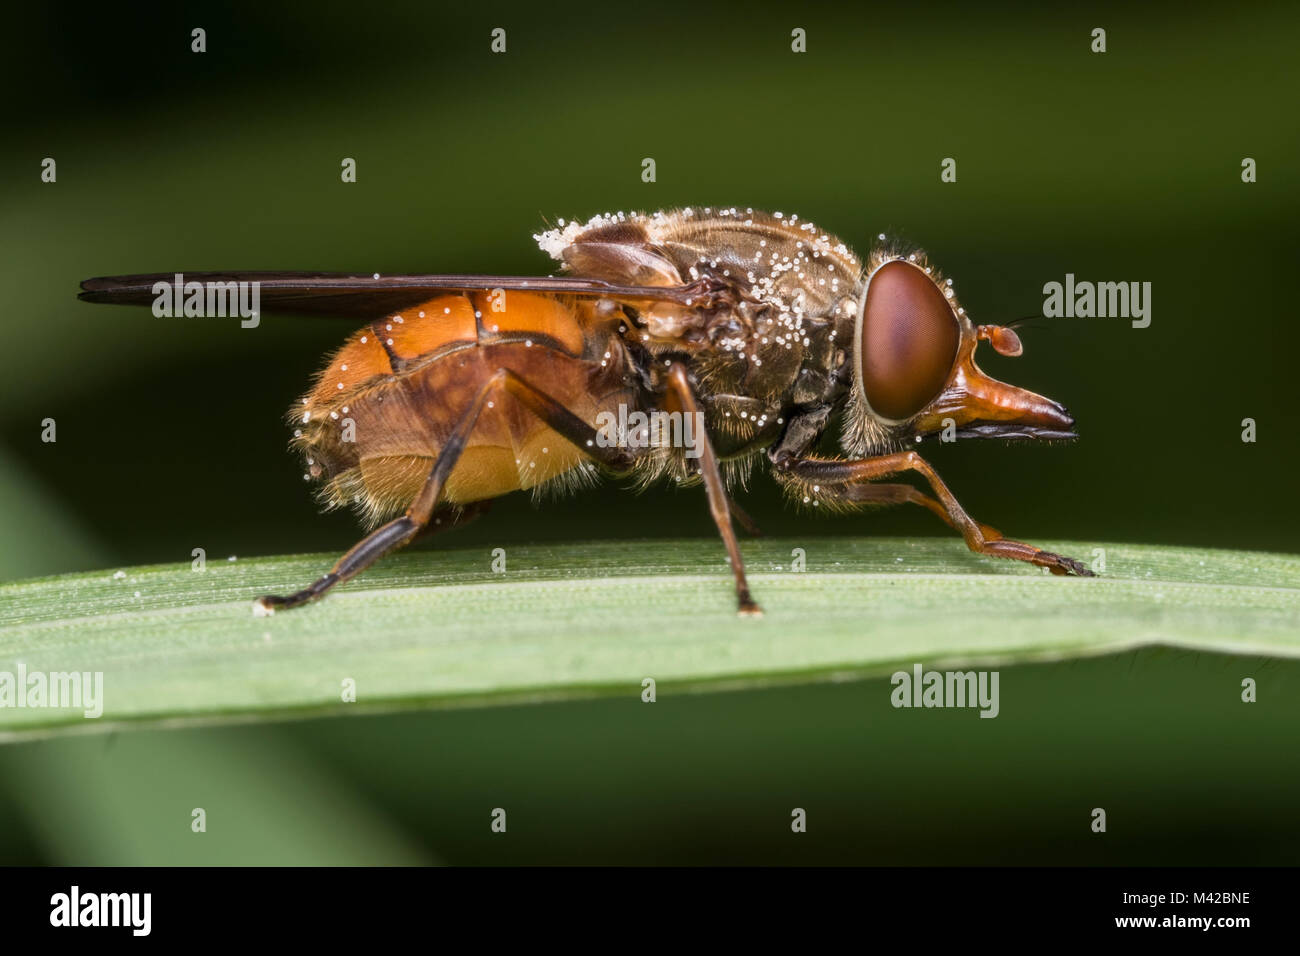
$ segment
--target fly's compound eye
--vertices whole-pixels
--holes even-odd
[[[883,265],[870,277],[862,310],[858,319],[858,377],[869,407],[878,415],[896,422],[912,418],[938,397],[950,377],[960,341],[960,325],[944,294],[922,269],[898,259]]]

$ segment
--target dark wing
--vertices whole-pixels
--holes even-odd
[[[466,275],[392,275],[384,276],[302,272],[202,272],[181,274],[184,282],[258,282],[261,311],[336,316],[363,319],[400,311],[428,300],[433,294],[444,291],[507,290],[612,298],[668,301],[690,304],[692,296],[702,291],[696,284],[662,287],[622,285],[591,278]],[[148,305],[156,300],[155,284],[175,282],[176,273],[100,277],[82,281],[79,298],[93,303]]]

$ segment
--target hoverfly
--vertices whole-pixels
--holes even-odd
[[[598,216],[583,224],[564,222],[534,238],[564,269],[560,277],[287,273],[188,274],[188,280],[258,283],[263,309],[366,320],[329,361],[289,416],[297,447],[326,507],[355,506],[370,532],[318,580],[293,594],[261,597],[254,608],[262,614],[311,602],[421,534],[462,522],[508,491],[580,486],[600,473],[647,483],[663,478],[704,485],[711,513],[728,552],[740,614],[761,614],[750,593],[732,521],[751,526],[728,494],[760,460],[796,502],[827,513],[902,502],[922,505],[950,525],[976,553],[1028,562],[1059,574],[1092,575],[1079,561],[1010,539],[971,517],[913,445],[949,426],[964,437],[1063,440],[1076,438],[1068,410],[1046,397],[996,381],[977,368],[973,352],[983,340],[1001,355],[1021,355],[1020,339],[1010,327],[972,324],[948,280],[921,253],[881,239],[862,259],[837,238],[797,216],[730,207]],[[687,415],[704,424],[692,448],[597,427],[629,412]],[[80,298],[94,302],[148,304],[168,274],[87,279]],[[817,454],[822,439],[838,422],[840,455]],[[929,483],[930,496],[908,484],[878,481],[913,472]]]

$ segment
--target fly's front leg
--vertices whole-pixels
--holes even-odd
[[[739,615],[744,616],[761,616],[762,610],[751,598],[734,529],[731,522],[733,508],[721,478],[716,455],[706,433],[701,430],[700,436],[701,450],[699,464],[706,490],[711,514],[726,546],[735,581]],[[684,366],[676,362],[669,370],[667,378],[673,393],[681,404],[683,413],[696,417],[700,412]]]
[[[805,482],[821,485],[823,493],[849,501],[871,500],[873,495],[857,494],[854,485],[910,471],[917,472],[926,479],[937,498],[937,502],[917,492],[914,498],[897,491],[885,492],[884,501],[912,501],[935,510],[953,527],[961,533],[968,547],[976,553],[1023,561],[1046,568],[1058,575],[1070,574],[1094,576],[1092,571],[1075,559],[1044,551],[1026,543],[1003,538],[997,531],[976,521],[968,515],[930,465],[915,452],[910,451],[873,458],[849,461],[830,459],[788,457],[775,459],[772,464],[776,470]],[[883,488],[896,489],[903,486],[890,485]]]
[[[960,530],[939,501],[906,484],[876,484],[869,483],[846,485],[835,489],[835,497],[848,502],[865,505],[891,505],[909,503],[922,506],[946,523],[949,527]],[[1003,535],[997,529],[976,520],[979,529],[986,541],[1002,539]]]

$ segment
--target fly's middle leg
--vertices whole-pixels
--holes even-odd
[[[761,616],[762,610],[751,596],[732,520],[735,507],[728,496],[720,474],[717,457],[707,434],[702,434],[699,467],[706,489],[711,514],[726,546],[735,582],[738,612],[742,616]],[[669,368],[667,379],[673,392],[681,404],[683,412],[693,416],[700,412],[685,367],[678,362]]]

